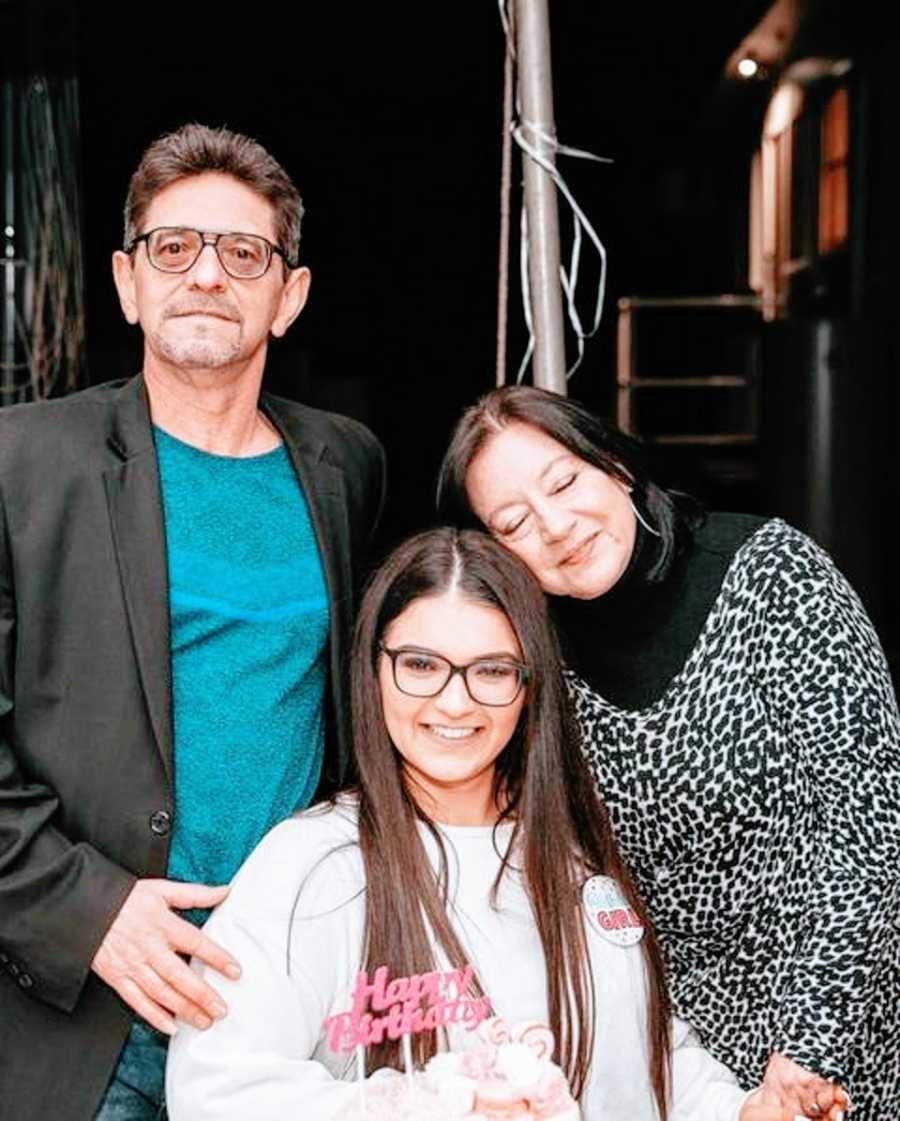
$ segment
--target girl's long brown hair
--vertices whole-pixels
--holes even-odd
[[[502,610],[516,634],[529,672],[527,702],[515,734],[497,759],[495,793],[500,819],[512,822],[512,835],[494,890],[512,859],[520,866],[544,951],[550,1025],[557,1042],[557,1058],[578,1097],[586,1086],[595,1033],[596,1008],[580,891],[587,875],[606,874],[618,880],[629,903],[646,924],[642,945],[648,981],[647,1017],[650,1076],[661,1121],[666,1121],[670,1076],[669,1007],[658,946],[613,838],[609,819],[581,751],[562,676],[560,654],[542,591],[524,566],[482,532],[444,528],[413,536],[393,552],[370,581],[357,619],[352,658],[352,717],[359,800],[359,840],[366,876],[364,967],[370,973],[385,964],[391,975],[404,976],[466,964],[466,953],[447,916],[448,862],[438,829],[416,803],[404,778],[402,758],[391,742],[384,721],[377,673],[378,645],[388,626],[417,598],[438,595],[452,587],[468,598]],[[389,1041],[368,1050],[369,1067],[401,1064],[398,1043]],[[420,1064],[437,1051],[435,1033],[425,1031],[412,1038],[415,1059]],[[420,821],[433,833],[441,856],[435,875],[419,832]]]

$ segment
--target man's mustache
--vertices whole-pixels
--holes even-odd
[[[234,303],[227,300],[184,301],[172,303],[165,308],[163,315],[164,319],[179,317],[200,313],[208,314],[232,321],[241,322],[240,311]]]

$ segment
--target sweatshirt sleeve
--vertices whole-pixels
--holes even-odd
[[[900,866],[900,737],[896,701],[880,644],[861,602],[827,555],[805,536],[794,531],[768,593],[765,623],[765,660],[760,668],[773,714],[788,730],[804,786],[810,793],[811,819],[799,827],[799,843],[809,846],[812,875],[804,908],[805,923],[796,933],[796,954],[778,1007],[776,1049],[804,1067],[845,1083],[847,1058],[867,1018],[874,994],[874,973],[898,922],[898,873]]]
[[[180,1021],[169,1051],[166,1094],[170,1121],[278,1121],[301,1116],[310,1121],[335,1117],[357,1091],[353,1082],[337,1080],[326,1065],[315,1058],[321,1043],[321,1026],[352,976],[359,953],[355,915],[359,890],[340,871],[348,866],[342,855],[309,844],[299,818],[272,831],[240,871],[229,896],[212,917],[204,930],[234,956],[243,969],[239,981],[229,981],[216,974],[215,985],[229,1008],[226,1016],[204,1032]],[[196,961],[193,966],[202,976],[207,970]]]
[[[714,1058],[701,1044],[697,1036],[684,1021],[673,1017],[672,1028],[672,1106],[668,1121],[736,1121],[741,1107],[749,1094],[738,1085],[736,1078],[728,1068]]]

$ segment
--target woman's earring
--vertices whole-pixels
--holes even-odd
[[[635,516],[645,530],[653,536],[660,537],[661,535],[658,530],[651,526],[639,510],[632,497],[629,494],[629,500]]]

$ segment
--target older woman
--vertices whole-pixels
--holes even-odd
[[[792,1121],[764,1089],[746,1095],[728,1070],[703,1050],[682,1022],[670,1029],[665,990],[652,932],[624,941],[591,920],[582,901],[582,886],[602,882],[638,914],[641,908],[620,859],[569,722],[556,642],[540,590],[522,566],[482,533],[435,530],[406,542],[385,562],[365,594],[357,627],[352,666],[354,742],[360,773],[359,787],[274,829],[250,858],[208,928],[242,964],[242,979],[223,983],[230,1014],[207,1032],[182,1024],[171,1046],[167,1084],[171,1121],[280,1121],[333,1118],[357,1106],[353,1059],[328,1050],[326,1022],[350,1006],[355,974],[385,965],[393,978],[472,964],[477,988],[506,1019],[549,1021],[559,1045],[557,1056],[590,1121]],[[386,1039],[369,1047],[368,1068],[400,1064],[400,1043]],[[412,1040],[419,1061],[435,1053],[438,1032],[426,1031]],[[819,1107],[833,1121],[845,1099],[828,1086]],[[446,1029],[454,1046],[465,1050],[472,1034],[453,1022]]]
[[[827,555],[804,535],[780,521],[725,514],[701,516],[694,505],[653,485],[637,443],[570,400],[534,388],[508,387],[489,394],[461,418],[445,458],[438,492],[445,513],[475,515],[498,541],[524,561],[550,596],[567,642],[570,678],[587,757],[612,816],[617,839],[649,907],[669,966],[675,1009],[699,1030],[706,1045],[748,1085],[764,1079],[790,1108],[817,1117],[816,1092],[830,1079],[847,1086],[856,1121],[900,1116],[900,914],[900,755],[896,704],[880,646],[860,602]]]

